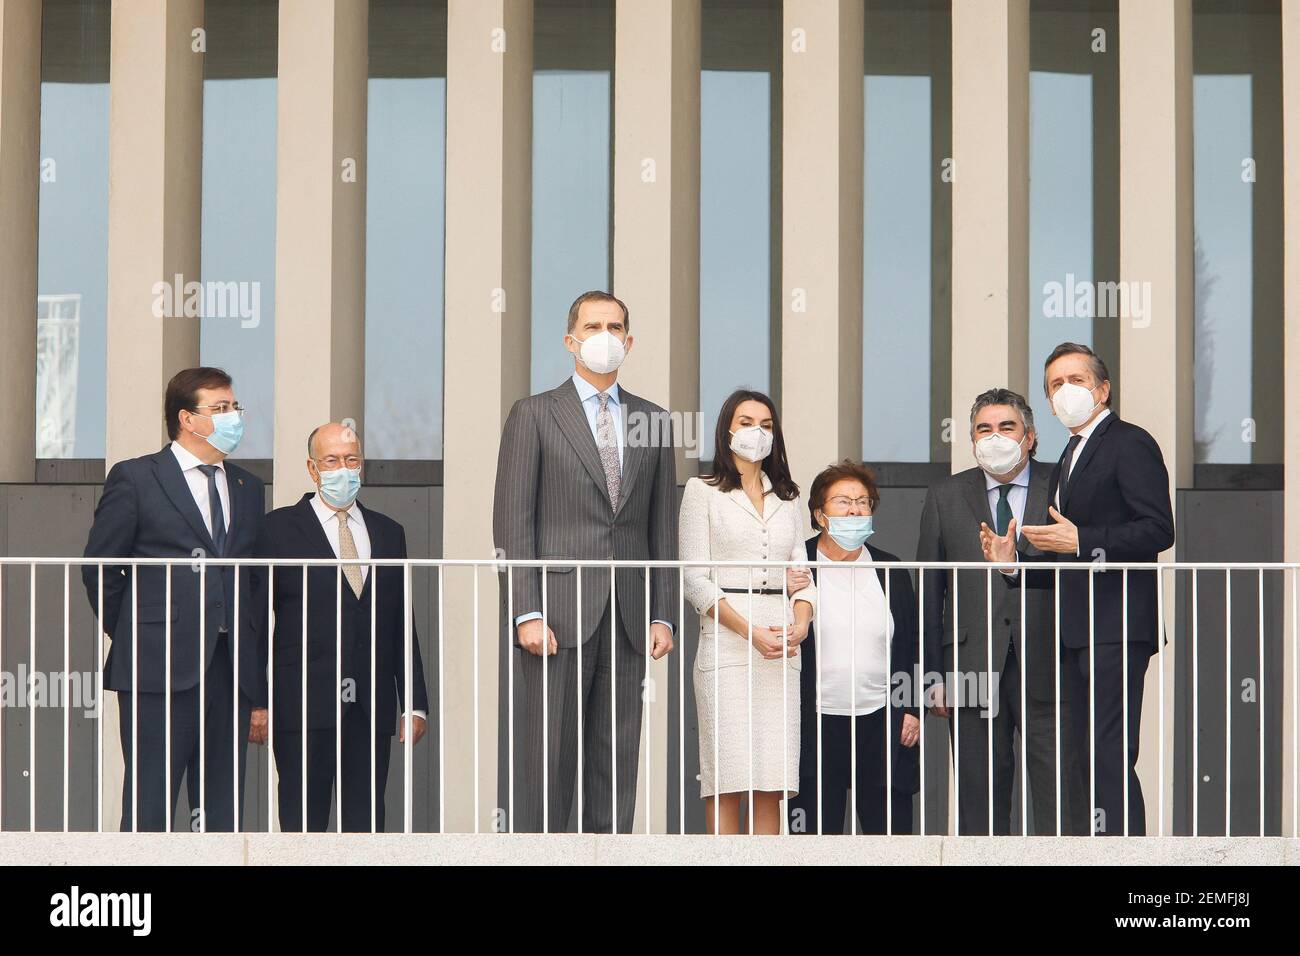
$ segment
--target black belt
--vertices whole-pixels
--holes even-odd
[[[783,589],[769,589],[726,588],[720,588],[721,591],[729,593],[754,594],[761,595],[782,595],[786,593]]]

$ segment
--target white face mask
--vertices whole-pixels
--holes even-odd
[[[584,367],[597,374],[608,374],[617,370],[624,360],[626,353],[626,345],[616,336],[606,329],[582,341],[578,353],[578,359]]]
[[[994,477],[1008,474],[1020,464],[1024,457],[1021,448],[1023,438],[1020,443],[1005,435],[995,433],[983,437],[975,443],[974,454],[981,468]]]
[[[1077,427],[1087,422],[1098,403],[1094,402],[1091,390],[1079,385],[1067,382],[1057,389],[1052,401],[1054,411],[1061,424],[1068,428]]]
[[[763,460],[770,454],[773,443],[773,437],[771,432],[759,426],[749,426],[730,433],[732,437],[730,444],[731,450],[741,457],[752,462],[758,462]]]

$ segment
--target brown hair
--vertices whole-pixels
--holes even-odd
[[[573,334],[579,315],[580,307],[587,302],[612,302],[619,306],[623,315],[624,331],[630,330],[630,318],[627,306],[611,293],[599,290],[591,290],[583,293],[576,298],[568,311],[567,332]]]
[[[232,383],[231,377],[222,369],[210,367],[196,367],[182,370],[174,375],[166,387],[164,405],[164,418],[169,438],[175,440],[179,433],[179,424],[178,415],[181,410],[195,411],[198,399],[197,393],[201,389],[211,389],[228,388]]]
[[[826,468],[814,479],[809,495],[808,504],[812,529],[818,532],[823,531],[815,516],[816,512],[824,508],[828,490],[837,482],[845,480],[856,480],[866,488],[871,502],[871,508],[874,513],[879,502],[879,493],[872,470],[864,464],[845,459]]]
[[[719,414],[715,429],[714,457],[712,474],[704,477],[705,482],[726,492],[741,488],[740,475],[730,451],[730,435],[731,423],[739,405],[746,401],[755,401],[766,406],[772,417],[772,450],[760,465],[771,482],[773,491],[779,499],[788,501],[797,499],[800,490],[791,477],[779,415],[771,398],[761,392],[743,389],[734,392],[726,399]]]

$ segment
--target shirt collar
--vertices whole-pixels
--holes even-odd
[[[575,372],[572,379],[577,390],[580,401],[584,403],[598,395],[598,389],[579,374]],[[620,405],[620,395],[618,385],[616,381],[607,391],[611,402],[615,405]]]
[[[1020,486],[1028,487],[1032,460],[1026,464],[1026,465],[1015,478],[1008,482],[1001,482],[994,478],[985,471],[984,474],[986,481],[986,490],[991,491],[1000,487],[1004,484],[1008,484]]]
[[[206,464],[185,448],[178,441],[172,440],[170,447],[179,464],[182,471],[186,471]],[[219,461],[214,463],[218,469],[224,472],[224,461]]]
[[[1110,413],[1109,408],[1104,408],[1101,413],[1094,418],[1093,421],[1078,433],[1082,440],[1088,439],[1098,426]]]
[[[322,525],[328,524],[331,520],[335,520],[336,516],[339,512],[331,508],[321,500],[319,493],[311,495],[311,505]],[[361,522],[361,516],[356,500],[347,508],[342,511],[348,515],[350,523],[356,524]]]

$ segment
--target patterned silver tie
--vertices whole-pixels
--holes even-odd
[[[344,559],[357,558],[358,553],[354,538],[349,525],[349,516],[347,512],[337,512],[339,531],[339,557]],[[356,597],[360,599],[364,585],[361,565],[343,565],[342,573]]]
[[[617,439],[613,418],[608,406],[609,395],[601,391],[597,395],[600,405],[596,421],[596,441],[607,484],[612,510],[618,509],[621,475]]]

